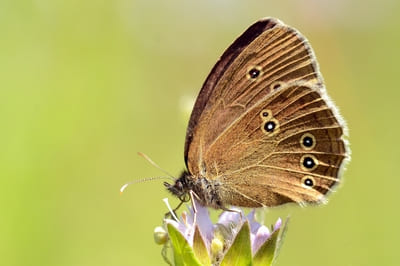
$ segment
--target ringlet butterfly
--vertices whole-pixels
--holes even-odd
[[[339,181],[345,162],[349,160],[350,151],[344,137],[347,133],[346,124],[339,114],[335,106],[327,95],[314,53],[307,40],[296,30],[273,18],[267,18],[258,21],[252,25],[225,51],[208,76],[196,100],[187,129],[184,154],[187,169],[175,180],[174,184],[164,183],[168,190],[183,202],[188,200],[188,195],[192,192],[202,205],[219,209],[225,209],[230,205],[244,207],[254,207],[275,206],[293,202],[303,205],[309,203],[320,203],[325,201],[325,196]]]

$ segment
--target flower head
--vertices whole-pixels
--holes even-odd
[[[246,216],[241,209],[235,208],[229,211],[224,211],[219,217],[217,223],[213,224],[210,218],[208,210],[193,199],[193,207],[189,207],[188,212],[183,212],[179,219],[173,214],[171,219],[165,219],[165,223],[173,252],[174,261],[177,266],[181,262],[191,265],[218,265],[227,264],[234,259],[236,261],[241,260],[245,263],[252,263],[255,265],[270,265],[274,259],[279,233],[282,227],[282,222],[280,217],[270,231],[266,226],[256,222],[254,210]]]

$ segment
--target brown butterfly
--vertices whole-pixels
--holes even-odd
[[[219,209],[226,209],[229,205],[245,207],[275,206],[292,202],[302,204],[323,202],[327,193],[337,184],[345,163],[349,158],[349,150],[345,139],[346,125],[326,93],[323,81],[312,49],[306,39],[296,30],[275,19],[267,18],[254,23],[225,51],[208,76],[198,96],[188,124],[184,153],[187,170],[172,184],[164,183],[167,189],[183,201],[188,200],[188,195],[191,191],[203,205]]]

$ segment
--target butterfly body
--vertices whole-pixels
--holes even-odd
[[[212,70],[205,82],[196,101],[188,126],[185,147],[185,159],[187,170],[172,184],[166,184],[168,190],[181,199],[191,191],[197,196],[203,205],[223,210],[228,205],[248,207],[276,206],[291,202],[302,204],[323,202],[327,193],[337,184],[344,164],[349,157],[349,151],[344,136],[347,128],[336,108],[327,96],[322,77],[319,71],[313,51],[306,40],[299,32],[275,19],[263,19],[250,26],[225,52]]]
[[[195,194],[196,198],[202,205],[215,208],[216,209],[225,209],[227,205],[232,205],[223,202],[224,197],[220,193],[220,189],[222,184],[217,180],[208,179],[205,177],[196,177],[192,176],[188,171],[184,171],[181,175],[175,182],[173,185],[166,183],[165,184],[167,188],[171,193],[175,195],[183,201],[187,201],[189,199],[187,197],[191,191]]]

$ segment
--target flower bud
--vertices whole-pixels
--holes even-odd
[[[168,235],[166,231],[163,227],[159,226],[157,226],[154,230],[154,235],[153,233],[155,243],[161,245],[165,244],[166,243],[168,239]]]

